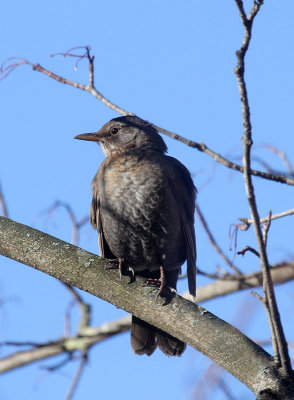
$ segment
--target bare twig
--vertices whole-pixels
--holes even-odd
[[[215,279],[219,279],[221,278],[220,274],[216,273],[208,273],[202,270],[197,266],[197,274],[204,276],[208,278]],[[197,302],[198,300],[198,292],[197,294]]]
[[[278,156],[282,161],[286,168],[287,172],[288,173],[283,173],[293,179],[294,175],[294,171],[290,161],[286,154],[275,147],[270,145],[271,144],[255,144],[252,148],[252,150],[254,150],[261,147],[264,147],[268,149]],[[282,172],[273,167],[267,162],[262,158],[258,156],[257,156],[256,153],[252,154],[251,160],[257,162],[264,168],[266,172],[273,174],[278,174],[282,173]],[[226,154],[225,156],[232,160],[233,161],[234,159],[237,163],[240,159],[242,159],[242,155]]]
[[[2,213],[4,217],[8,217],[8,213],[7,206],[4,196],[3,191],[0,183],[0,206],[2,210]]]
[[[23,58],[19,57],[10,57],[3,62],[0,67],[0,75],[3,75],[0,77],[0,81],[4,79],[17,67],[25,64],[33,66],[34,65],[27,60]]]
[[[62,360],[54,364],[49,366],[45,365],[41,365],[40,368],[40,369],[45,370],[49,372],[53,372],[58,370],[62,368],[70,362],[75,359],[75,358],[72,351],[65,353],[65,358]]]
[[[252,290],[251,291],[250,293],[259,300],[262,304],[264,303],[264,299],[261,297],[263,296],[261,296],[256,292]]]
[[[272,333],[271,338],[272,345],[274,356],[275,362],[277,365],[280,364],[279,349],[277,337],[274,330],[274,326],[270,323],[271,333]],[[265,299],[256,292],[252,290],[251,294],[259,300],[264,307],[265,310],[267,315],[268,320],[271,321],[272,319],[271,312],[268,306],[267,300],[265,296]]]
[[[255,155],[253,156],[252,154],[251,160],[257,162],[269,173],[274,173],[274,170],[273,169],[266,161],[259,157]]]
[[[285,152],[282,151],[278,149],[274,146],[268,143],[261,143],[259,144],[254,146],[255,148],[258,147],[262,147],[266,148],[279,157],[284,164],[290,176],[294,177],[294,169],[290,161]]]
[[[109,100],[104,96],[95,88],[94,83],[94,56],[91,56],[90,51],[91,50],[89,46],[80,47],[76,47],[69,50],[64,53],[58,53],[51,56],[60,55],[65,57],[69,56],[79,58],[78,62],[86,58],[89,63],[89,83],[86,85],[71,81],[67,79],[53,73],[44,68],[38,64],[33,64],[33,69],[43,73],[49,77],[54,79],[61,83],[67,84],[74,87],[87,92],[91,94],[108,107],[113,110],[123,115],[133,115],[129,112],[118,106]],[[83,49],[86,51],[81,55],[77,54],[73,54],[72,51],[78,49]]]
[[[246,191],[258,245],[261,265],[263,275],[264,295],[264,301],[269,317],[269,321],[272,333],[274,350],[279,352],[275,356],[279,358],[281,367],[285,375],[289,377],[291,373],[291,365],[286,342],[275,297],[264,240],[263,239],[259,216],[254,193],[254,187],[252,182],[251,165],[252,130],[250,118],[250,111],[246,85],[244,77],[245,67],[245,56],[251,40],[251,34],[253,21],[263,3],[263,0],[255,1],[247,18],[243,5],[243,1],[239,0],[235,0],[236,4],[238,8],[245,31],[243,42],[240,49],[236,52],[237,58],[237,66],[234,71],[236,75],[241,99],[243,124],[244,128],[243,133],[243,154],[244,176]],[[275,347],[275,342],[277,342],[277,350]]]
[[[28,346],[34,348],[38,348],[46,346],[50,342],[44,343],[46,344],[42,343],[28,341],[20,342],[10,341],[0,342],[0,347],[3,346]]]
[[[89,218],[87,216],[78,221],[72,207],[68,204],[58,200],[51,206],[40,214],[49,214],[53,212],[60,207],[64,208],[67,212],[71,221],[73,229],[72,234],[72,244],[78,245],[79,239],[79,229],[88,222]],[[90,326],[91,318],[91,309],[89,304],[85,303],[75,288],[72,287],[72,286],[62,282],[63,285],[69,290],[73,297],[75,301],[79,305],[81,317],[78,329],[78,334],[84,329]],[[69,311],[65,315],[65,330],[66,334],[70,334],[70,326]]]
[[[71,400],[73,397],[76,390],[81,377],[82,373],[87,362],[87,355],[85,354],[83,354],[78,368],[75,376],[68,392],[65,398],[65,400]]]
[[[89,221],[89,217],[87,216],[83,217],[82,219],[78,221],[74,212],[71,206],[67,203],[58,200],[53,203],[54,204],[37,216],[39,217],[45,214],[50,214],[60,207],[64,208],[67,212],[71,221],[73,229],[72,234],[72,244],[77,245],[78,245],[79,241],[79,229],[83,226]]]
[[[91,308],[90,304],[84,302],[80,295],[78,293],[76,289],[70,285],[67,284],[63,282],[62,283],[70,292],[73,296],[75,301],[78,303],[80,311],[80,322],[78,327],[77,334],[82,334],[84,330],[88,328],[90,326],[91,320]],[[68,314],[67,316],[66,314],[65,319],[66,332],[69,332],[68,326]]]
[[[230,251],[234,250],[234,259],[235,257],[235,256],[237,248],[237,242],[238,234],[239,228],[238,230],[238,225],[234,224],[231,224],[229,228],[229,232],[230,246]]]
[[[89,83],[85,85],[77,82],[71,81],[52,72],[43,67],[39,64],[34,64],[25,59],[22,59],[14,57],[6,60],[2,65],[0,73],[4,74],[3,79],[17,67],[17,66],[25,64],[29,65],[36,71],[38,71],[55,80],[61,83],[66,84],[78,89],[88,92],[108,107],[122,115],[134,115],[134,114],[125,110],[112,102],[99,92],[94,85],[94,56],[91,56],[89,46],[77,47],[69,50],[64,53],[57,53],[56,55],[75,57],[80,59],[87,59],[89,63]],[[211,149],[203,143],[199,143],[185,138],[175,133],[160,127],[154,124],[152,124],[158,131],[193,148],[196,148],[198,151],[203,152],[211,157],[217,162],[229,168],[243,173],[244,171],[242,166],[227,159]],[[277,174],[264,172],[257,170],[251,170],[252,175],[277,182],[290,185],[294,185],[294,179],[282,174]],[[71,53],[72,50],[79,49],[83,49],[87,51],[80,55]],[[15,61],[6,66],[7,62],[12,60]],[[18,62],[14,60],[22,60]]]
[[[263,230],[263,238],[265,246],[266,249],[267,246],[267,241],[269,229],[271,225],[271,221],[272,213],[270,209],[268,216],[268,220],[265,222]]]
[[[257,257],[261,257],[260,256],[259,252],[250,246],[246,246],[245,248],[237,252],[238,255],[240,255],[244,256],[247,251],[249,251],[256,255]]]
[[[75,302],[79,305],[80,313],[80,320],[77,332],[77,336],[82,336],[84,331],[90,328],[91,318],[91,306],[87,303],[84,302],[82,298],[78,293],[76,289],[67,283],[61,282],[69,291],[73,297]],[[88,222],[88,217],[85,217],[78,221],[72,207],[68,204],[60,201],[56,201],[53,205],[46,210],[46,214],[52,213],[56,209],[60,207],[64,208],[67,212],[70,218],[72,225],[73,229],[72,238],[72,242],[74,245],[78,245],[79,239],[79,230],[84,224]],[[70,304],[68,310],[65,314],[65,332],[66,336],[70,336],[70,310],[73,304]],[[70,393],[74,393],[74,388],[76,387],[78,380],[80,376],[79,369],[76,377],[70,390],[68,396]],[[77,62],[76,65],[81,59],[87,55],[83,55]],[[81,365],[84,363],[82,361]]]
[[[91,49],[90,46],[76,46],[72,48],[63,53],[55,53],[49,56],[52,57],[59,56],[63,56],[64,58],[68,56],[68,57],[72,57],[77,58],[77,60],[75,64],[75,70],[79,69],[78,68],[78,65],[82,60],[86,58],[89,60],[94,60],[94,56],[91,56],[90,53]],[[74,54],[71,52],[76,50],[84,50],[84,53],[82,54]]]
[[[243,224],[244,225],[239,224],[238,226],[242,231],[245,230],[249,229],[250,224],[253,224],[253,219],[245,218],[239,218],[239,219]],[[271,221],[287,216],[293,215],[294,213],[294,209],[290,209],[283,212],[277,214],[271,215]],[[268,217],[263,217],[265,218],[261,218],[259,222],[262,224],[268,221]]]
[[[242,274],[239,270],[233,263],[224,253],[220,248],[216,242],[216,241],[210,229],[209,228],[204,216],[200,209],[200,208],[196,201],[195,206],[195,208],[201,223],[209,238],[210,242],[212,246],[215,250],[223,259],[237,274]]]

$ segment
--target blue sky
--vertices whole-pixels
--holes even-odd
[[[86,83],[88,78],[87,63],[82,61],[75,72],[73,60],[48,55],[82,45],[90,45],[95,56],[95,80],[97,89],[114,102],[129,111],[193,140],[204,143],[217,152],[241,162],[242,146],[242,126],[240,101],[233,69],[236,65],[235,52],[242,42],[243,28],[234,2],[228,0],[208,2],[198,0],[126,1],[23,1],[16,0],[2,5],[0,18],[1,30],[1,60],[14,56],[20,56],[73,80]],[[88,94],[56,82],[22,65],[0,83],[1,136],[0,181],[7,201],[10,218],[49,233],[67,241],[71,241],[71,225],[65,212],[61,209],[49,216],[41,214],[57,200],[70,203],[78,219],[88,215],[91,198],[90,182],[104,156],[96,145],[73,140],[76,134],[95,130],[117,115]],[[286,153],[294,164],[293,105],[293,18],[294,6],[291,0],[280,2],[270,0],[265,2],[254,24],[252,43],[248,52],[246,74],[252,118],[254,144],[269,143]],[[157,351],[151,358],[134,356],[130,348],[128,334],[123,334],[93,348],[75,399],[94,398],[109,400],[120,398],[135,399],[139,398],[199,399],[208,379],[205,373],[210,361],[190,347],[181,359],[168,359]],[[1,257],[0,296],[5,303],[0,310],[0,340],[51,340],[63,334],[64,314],[72,298],[59,282],[27,267]],[[241,217],[250,217],[242,175],[215,164],[209,157],[166,137],[169,154],[180,160],[190,169],[199,192],[199,204],[219,244],[230,257],[229,227]],[[6,400],[22,398],[41,399],[64,398],[78,364],[72,364],[51,374],[38,367],[57,363],[58,358],[8,373],[1,378],[0,397]],[[204,306],[220,317],[234,324],[253,339],[269,339],[269,330],[262,306],[247,292],[208,302]],[[275,214],[293,207],[293,188],[254,178],[255,191],[261,216],[266,216],[270,208]],[[270,263],[293,259],[293,216],[274,222],[270,230],[268,247]],[[205,233],[196,219],[199,268],[213,273],[216,267],[226,268],[209,244]],[[276,288],[287,337],[293,341],[293,292],[292,283]],[[124,312],[85,293],[81,293],[84,299],[92,304],[94,326],[121,316]],[[88,224],[81,231],[80,246],[92,252],[98,252],[97,235]],[[237,399],[255,398],[243,385],[224,372],[223,376]],[[264,148],[257,147],[253,152],[280,172],[285,169],[280,159]],[[258,261],[254,255],[248,254],[235,262],[245,272],[258,270]],[[253,232],[249,230],[238,235],[238,250],[247,245],[256,247]],[[209,395],[212,400],[227,399],[219,389]],[[179,291],[186,289],[186,282],[180,282]],[[78,312],[73,311],[73,322],[78,321]],[[209,281],[199,277],[199,286]],[[246,310],[252,316],[244,322]],[[194,389],[197,377],[202,384]],[[248,9],[252,1],[244,1]],[[254,167],[263,168],[257,161]]]

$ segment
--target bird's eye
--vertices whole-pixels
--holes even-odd
[[[116,133],[120,130],[118,128],[114,127],[113,126],[110,130],[110,133],[113,135],[118,134]]]

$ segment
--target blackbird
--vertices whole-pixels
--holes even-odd
[[[106,156],[92,182],[92,190],[93,196],[90,213],[90,220],[94,228],[98,230],[100,256],[116,261],[121,272],[126,268],[135,274],[146,278],[148,283],[159,282],[159,292],[161,296],[165,290],[175,291],[182,264],[187,260],[187,274],[190,294],[195,298],[196,288],[196,246],[194,226],[194,217],[196,189],[188,169],[176,159],[166,155],[167,147],[163,139],[152,125],[136,116],[125,116],[112,119],[96,133],[84,133],[74,138],[98,142]],[[163,331],[133,316],[132,318],[131,343],[134,353],[151,355],[158,346],[167,356],[180,356],[186,348],[186,344]]]

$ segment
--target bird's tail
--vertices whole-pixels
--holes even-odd
[[[147,354],[149,356],[153,353],[158,346],[162,352],[168,356],[181,356],[186,348],[186,344],[181,341],[165,332],[149,324],[134,316],[132,316],[131,339],[131,345],[134,352],[139,355]]]

